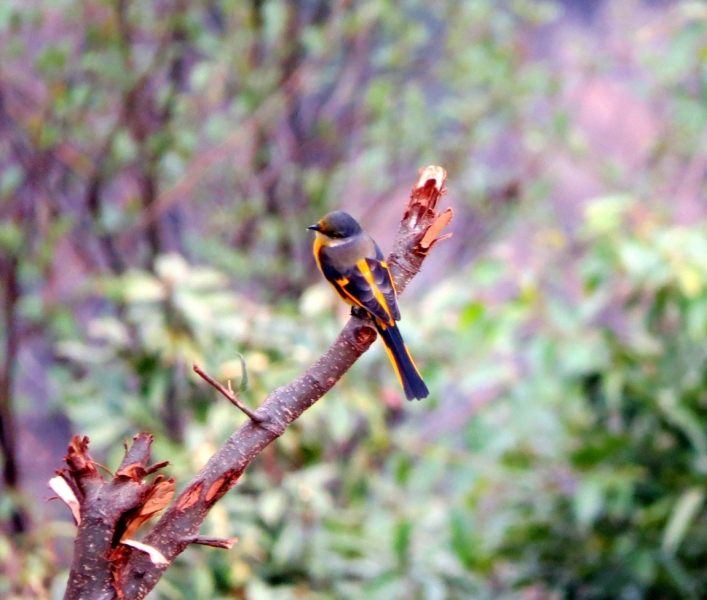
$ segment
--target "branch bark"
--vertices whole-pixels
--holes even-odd
[[[75,436],[64,459],[68,468],[58,473],[69,485],[80,505],[80,521],[74,545],[74,555],[65,597],[66,600],[105,600],[122,597],[116,585],[116,572],[127,562],[132,548],[120,544],[132,521],[140,516],[140,509],[148,503],[163,482],[159,475],[149,484],[144,478],[158,468],[165,467],[165,463],[147,467],[153,437],[145,432],[135,436],[132,446],[126,449],[124,458],[114,477],[109,481],[105,481],[88,453],[88,438]]]
[[[124,545],[116,532],[122,531],[127,514],[134,514],[154,493],[154,488],[159,482],[145,483],[144,478],[150,470],[146,468],[151,438],[148,434],[139,434],[112,482],[105,483],[88,456],[86,443],[79,445],[75,437],[75,451],[67,456],[68,472],[62,474],[75,489],[81,506],[82,519],[76,541],[74,558],[65,600],[121,598],[128,600],[141,600],[155,586],[168,566],[191,543],[205,543],[206,539],[198,535],[199,528],[211,508],[238,480],[246,468],[261,451],[283,433],[289,425],[326,393],[373,343],[377,335],[370,319],[352,316],[330,348],[316,363],[291,383],[272,392],[255,412],[257,420],[249,419],[234,433],[184,489],[142,542],[150,551],[138,549],[139,544]],[[440,167],[428,167],[420,171],[420,177],[413,189],[388,261],[400,294],[419,271],[426,256],[439,239],[438,235],[451,218],[451,209],[439,214],[436,206],[444,191],[445,171]],[[166,560],[156,560],[151,550]]]

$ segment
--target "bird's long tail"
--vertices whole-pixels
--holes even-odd
[[[396,324],[386,325],[376,320],[376,327],[381,337],[394,368],[408,400],[425,398],[430,394],[420,374]]]

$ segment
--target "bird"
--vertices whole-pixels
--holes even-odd
[[[397,301],[397,294],[394,281],[388,265],[379,247],[352,216],[343,211],[335,211],[326,215],[307,229],[315,231],[313,251],[318,268],[340,297],[350,305],[364,309],[370,316],[383,342],[388,355],[408,400],[427,398],[429,391],[403,339],[397,324],[401,317]]]

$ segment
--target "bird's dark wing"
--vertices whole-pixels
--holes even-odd
[[[330,249],[315,243],[314,253],[319,267],[327,280],[344,300],[350,304],[364,308],[375,318],[384,324],[391,325],[395,321],[400,319],[400,312],[397,303],[396,292],[391,274],[380,250],[373,240],[370,240],[375,257],[362,258],[353,264],[348,265],[342,264],[341,253],[337,256],[331,255],[339,249]]]
[[[391,325],[400,318],[394,286],[386,264],[370,258],[359,260],[355,265],[341,270],[337,269],[330,265],[322,264],[322,271],[327,279],[347,302],[364,308],[375,318],[384,324]]]
[[[397,293],[394,281],[384,255],[376,242],[372,240],[374,245],[375,250],[376,260],[369,259],[368,262],[379,290],[381,291],[385,298],[392,317],[396,321],[401,319],[399,308],[397,302]]]
[[[390,271],[387,262],[371,259],[366,260],[374,280],[375,286],[384,299],[390,315],[393,320],[397,321],[401,319],[399,308],[397,302],[397,295],[394,282]]]

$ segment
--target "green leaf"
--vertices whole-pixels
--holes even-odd
[[[2,250],[5,255],[15,255],[20,249],[22,247],[24,238],[23,233],[19,225],[9,220],[0,222],[0,250]]]
[[[683,540],[688,529],[698,512],[704,501],[705,493],[703,488],[693,487],[683,493],[676,503],[664,532],[661,549],[665,554],[673,555]]]
[[[395,526],[393,537],[393,551],[398,563],[401,568],[407,563],[410,548],[412,533],[412,522],[408,519],[403,517],[398,520]]]
[[[478,322],[484,316],[484,305],[480,302],[472,302],[463,309],[460,319],[459,325],[463,328],[467,328]]]
[[[604,495],[601,484],[595,479],[591,478],[585,480],[580,483],[574,497],[574,510],[577,522],[581,529],[586,530],[592,525],[603,509],[604,503]]]
[[[4,171],[0,177],[0,195],[8,195],[13,193],[23,181],[25,175],[23,170],[20,166],[12,164],[8,166]]]
[[[589,231],[592,235],[605,234],[616,231],[623,221],[624,215],[632,204],[632,198],[627,195],[621,195],[617,194],[596,199],[588,205],[585,211],[586,225]]]
[[[248,375],[246,363],[244,356],[240,353],[236,352],[241,364],[241,371],[242,375],[240,384],[236,393],[239,394],[247,391],[248,387]]]

